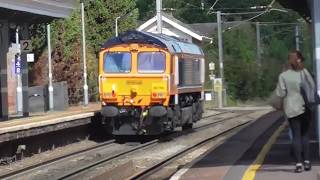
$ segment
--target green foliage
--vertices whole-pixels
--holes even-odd
[[[30,34],[32,42],[33,52],[34,52],[36,57],[39,57],[43,52],[46,48],[47,47],[46,34],[46,26],[43,24],[34,24],[36,25],[32,25],[29,29]]]
[[[135,9],[135,4],[134,0],[107,0],[109,1],[103,0],[94,0],[96,1],[91,1],[87,4],[86,8],[87,28],[87,37],[89,45],[94,49],[96,53],[100,50],[101,44],[111,37],[115,36],[115,21],[116,17],[121,16],[124,18],[119,19],[119,32],[125,31],[129,29],[134,29],[137,25],[136,21],[139,14],[137,9]]]
[[[51,25],[51,39],[52,47],[56,47],[58,46],[62,49],[63,53],[63,56],[64,60],[68,61],[74,54],[74,49],[78,49],[81,42],[81,29],[80,24],[81,20],[80,11],[79,9],[76,9],[69,18],[68,18],[64,20],[58,20],[54,21]]]
[[[242,101],[246,101],[258,98],[265,98],[269,96],[271,91],[275,88],[277,82],[278,76],[287,60],[287,52],[295,46],[293,30],[294,30],[294,26],[288,27],[270,27],[262,26],[261,41],[263,53],[262,54],[262,63],[259,67],[256,62],[256,34],[254,25],[243,25],[241,27],[225,32],[223,37],[224,43],[224,72],[227,91],[230,102],[234,102],[238,100]],[[214,61],[218,66],[218,48],[216,43],[204,46],[205,55],[206,54],[207,63]],[[206,81],[206,88],[211,88],[211,83],[208,78]],[[307,52],[308,46],[303,45],[306,54],[310,54],[311,51]],[[308,38],[306,36],[303,44],[309,44]],[[217,65],[216,75],[219,76],[219,69]],[[207,72],[206,77],[209,77],[209,72]],[[281,34],[280,32],[286,32]],[[208,70],[208,64],[206,68]]]
[[[148,20],[152,17],[155,16],[155,8],[156,4],[155,2],[157,1],[153,0],[137,0],[136,3],[136,7],[138,8],[139,12],[139,20],[143,21],[147,21]]]
[[[237,29],[230,31],[225,32],[224,35],[224,48],[226,53],[228,54],[232,54],[234,58],[238,60],[236,61],[244,61],[248,63],[249,62],[254,60],[256,55],[256,49],[255,36],[251,36],[255,34],[255,33],[254,29],[249,25],[244,25],[240,28],[242,29]]]
[[[256,65],[256,47],[255,26],[251,25],[242,25],[229,31],[224,32],[224,42],[225,72],[224,72],[229,101],[234,102],[238,100],[245,101],[261,97],[266,97],[275,87],[278,75],[281,71],[282,67],[286,62],[288,50],[293,49],[295,44],[294,39],[293,26],[282,27],[274,26],[261,26],[262,62],[261,66]],[[94,1],[85,1],[85,11],[87,50],[88,83],[91,100],[97,100],[98,83],[97,79],[98,73],[97,56],[102,43],[115,35],[115,21],[116,17],[121,16],[118,22],[120,33],[129,29],[134,29],[137,25],[137,19],[145,21],[155,15],[155,0],[96,0]],[[71,17],[63,20],[56,20],[51,23],[52,35],[52,43],[54,66],[54,77],[56,81],[66,80],[71,89],[68,93],[73,92],[77,97],[74,102],[81,100],[82,86],[83,81],[82,77],[81,40],[81,21],[80,10],[76,8]],[[163,8],[170,8],[174,9],[171,13],[178,19],[186,23],[216,22],[216,14],[209,14],[209,9],[216,0],[206,0],[202,1],[196,0],[163,0]],[[265,5],[269,4],[271,0],[259,0],[255,1],[249,0],[220,0],[214,8],[216,10],[220,10],[224,12],[239,12],[248,11],[249,6]],[[46,27],[43,23],[42,25],[32,25],[31,32],[36,57],[42,56],[41,61],[37,66],[46,69],[46,58],[43,53],[46,48]],[[262,16],[254,21],[296,22],[298,15],[290,10],[289,13],[281,13],[273,11]],[[215,62],[217,70],[214,72],[218,77],[219,73],[218,51],[216,35],[213,35],[214,40],[213,44],[207,44],[203,45],[206,56],[206,69],[208,69],[209,62]],[[303,52],[307,60],[307,67],[312,68],[311,57],[311,41],[309,36],[305,36],[301,43]],[[243,20],[252,17],[252,15],[245,15],[241,16],[223,16],[223,21]],[[206,87],[210,88],[211,84],[208,78],[210,72],[206,70]],[[312,34],[304,27],[303,29],[304,35]],[[274,4],[274,8],[281,8],[278,4]],[[204,9],[201,8],[201,2],[204,2]],[[42,77],[47,77],[47,75],[42,75]]]
[[[119,31],[120,33],[129,29],[134,29],[137,24],[137,19],[139,14],[134,0],[107,0],[96,0],[85,3],[85,10],[86,36],[87,66],[88,82],[90,97],[91,100],[97,100],[98,94],[98,67],[97,58],[101,45],[107,40],[115,35],[115,17],[122,16],[119,20]],[[53,66],[53,73],[54,81],[67,81],[69,88],[69,99],[71,103],[77,103],[82,100],[83,72],[82,73],[83,67],[81,55],[82,49],[81,13],[79,8],[74,10],[71,16],[66,19],[54,20],[51,24],[51,30]],[[35,25],[30,28],[33,36],[33,47],[35,47],[37,57],[41,56],[47,45],[46,38],[46,25],[42,24],[43,25]],[[48,68],[43,64],[47,64],[46,58],[42,56],[39,61],[35,63],[36,67]],[[47,77],[47,75],[40,74],[43,77]],[[42,80],[37,80],[40,82],[47,82]],[[36,72],[33,76],[37,76]],[[47,71],[40,71],[41,73]]]

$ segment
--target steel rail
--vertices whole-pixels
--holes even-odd
[[[248,111],[250,110],[246,111],[246,112],[241,114],[237,114],[234,116],[229,117],[220,119],[220,120],[210,123],[207,123],[201,126],[190,129],[190,130],[194,130],[206,128],[206,127],[214,125],[225,121],[239,117],[242,117],[247,115],[255,111]],[[210,118],[215,116],[207,116],[206,117],[202,118],[202,119],[206,118]]]
[[[250,121],[248,121],[243,123],[242,123],[235,126],[222,132],[215,135],[207,138],[201,141],[182,150],[172,155],[156,164],[142,171],[141,171],[134,175],[128,178],[129,179],[133,180],[142,179],[146,179],[151,175],[157,172],[168,164],[180,158],[184,155],[192,151],[200,146],[202,146],[214,140],[219,137],[232,132],[239,129],[244,126],[250,123]]]
[[[115,142],[115,140],[111,140],[101,144],[91,147],[90,148],[71,153],[36,164],[31,165],[24,168],[1,175],[0,174],[0,179],[20,177],[24,174],[29,172],[35,169],[47,166],[51,164],[55,164],[64,159],[68,159],[74,156],[76,156],[93,151],[98,149],[105,148],[105,146],[109,146]],[[129,154],[155,144],[159,142],[159,140],[157,139],[140,145],[130,149],[111,156],[109,156],[101,160],[79,168],[70,172],[67,173],[59,177],[58,179],[65,179],[78,174],[88,169],[106,162],[117,158],[121,156]],[[208,127],[208,126],[212,126],[216,124],[221,123],[230,119],[243,116],[251,113],[253,111],[249,111],[249,110],[242,114],[237,114],[234,116],[223,118],[220,120],[210,123],[205,124],[201,126],[192,128],[192,129],[180,132],[177,132],[173,134],[171,134],[177,137],[182,134],[191,133],[192,133],[192,130],[196,130]],[[205,119],[210,118],[221,115],[236,112],[232,110],[225,110],[227,111],[220,112],[216,114],[208,115],[201,118],[201,119]]]
[[[40,163],[31,165],[20,169],[15,171],[10,172],[2,175],[0,175],[0,179],[11,178],[15,177],[28,172],[34,169],[38,168],[42,166],[46,166],[52,163],[55,163],[63,159],[69,158],[73,156],[79,155],[90,152],[91,151],[99,149],[103,147],[108,146],[114,143],[115,142],[114,138],[113,140],[110,140],[103,143],[89,148],[74,152],[63,155]]]
[[[96,162],[91,163],[85,166],[80,167],[63,175],[62,175],[57,178],[58,180],[70,178],[91,168],[101,164],[115,159],[121,156],[126,155],[127,155],[138,150],[141,150],[147,147],[149,147],[153,145],[158,143],[160,141],[158,140],[154,140],[149,142],[148,142],[135,147],[125,151],[119,153],[108,157],[104,158],[103,159]]]
[[[83,173],[91,168],[93,168],[97,166],[111,161],[122,156],[130,154],[135,152],[149,147],[152,145],[154,145],[159,142],[159,139],[157,139],[152,141],[133,148],[123,152],[121,152],[117,154],[110,157],[107,157],[99,161],[95,162],[92,163],[85,166],[80,167],[77,169],[67,173],[57,178],[58,180],[67,179],[73,179],[80,175],[79,174]],[[178,135],[177,136],[188,133],[192,133],[192,130],[196,130],[208,127],[208,126],[212,126],[216,124],[222,123],[225,121],[239,117],[244,116],[252,112],[252,111],[241,114],[237,114],[234,116],[222,119],[213,123],[209,123],[202,126],[198,127],[185,131],[180,132],[183,134],[177,133],[168,136]],[[230,112],[229,110],[228,112],[224,112],[207,116],[201,119],[208,118],[223,114]]]

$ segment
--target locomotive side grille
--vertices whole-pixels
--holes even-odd
[[[190,60],[180,59],[179,62],[179,87],[188,86],[192,86],[199,85],[201,84],[200,67],[200,60]]]

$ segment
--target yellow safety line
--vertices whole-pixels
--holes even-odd
[[[266,156],[282,131],[283,131],[287,124],[286,120],[285,122],[282,123],[282,124],[269,139],[268,141],[263,147],[261,151],[258,155],[254,162],[248,168],[245,172],[242,178],[242,180],[254,180],[257,172],[260,168],[262,165],[264,161]]]

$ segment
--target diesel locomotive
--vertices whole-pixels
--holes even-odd
[[[103,124],[109,132],[115,135],[157,135],[167,131],[172,131],[179,126],[183,129],[188,129],[192,128],[193,123],[201,119],[203,111],[204,86],[205,63],[204,54],[201,48],[195,44],[183,41],[179,39],[161,34],[155,34],[131,30],[124,33],[117,37],[110,39],[103,45],[99,54],[99,93],[102,106],[101,111],[103,118]]]

